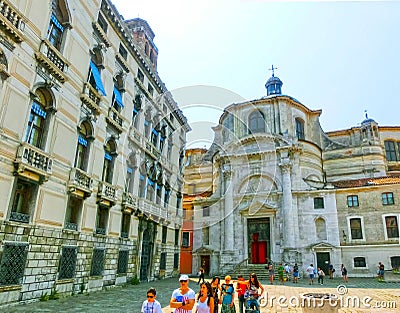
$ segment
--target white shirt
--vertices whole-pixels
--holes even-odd
[[[148,300],[145,300],[142,305],[142,308],[141,312],[144,313],[162,313],[162,309],[160,303],[156,300],[153,302],[148,302]]]
[[[204,302],[200,302],[202,301],[199,299],[197,305],[197,312],[200,313],[210,313],[210,308],[207,303],[208,303],[208,297],[207,297]]]
[[[175,290],[174,290],[172,294],[172,298],[176,299],[179,303],[180,301],[181,303],[182,299],[186,302],[187,302],[192,299],[195,299],[195,293],[193,290],[189,288],[189,290],[184,294],[182,294],[179,288]],[[175,309],[174,313],[192,313],[192,310],[188,310],[180,308],[175,308]]]

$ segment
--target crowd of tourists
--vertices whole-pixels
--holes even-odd
[[[201,286],[197,295],[189,286],[189,278],[187,274],[182,274],[179,279],[180,287],[173,291],[170,302],[170,308],[174,309],[174,313],[236,313],[235,300],[235,294],[238,297],[239,313],[249,312],[256,313],[260,313],[260,307],[259,298],[264,294],[264,288],[258,279],[256,273],[251,273],[247,281],[242,275],[239,275],[235,283],[230,276],[226,276],[223,283],[220,282],[220,278],[216,276],[209,282],[204,279],[204,269],[199,270],[199,279],[197,283]],[[299,278],[299,268],[297,262],[292,266],[280,263],[277,268],[279,282],[283,285],[287,281],[292,280],[293,283],[297,283]],[[162,313],[161,305],[156,299],[156,288],[150,288],[147,292],[147,299],[143,303],[141,313]],[[320,267],[316,267],[311,263],[305,270],[308,276],[310,286],[314,283],[315,277],[320,285],[324,284],[325,273]],[[267,263],[266,269],[268,270],[270,278],[270,283],[274,284],[275,268],[272,263]],[[384,273],[384,265],[379,261],[378,270],[378,279],[383,281]],[[343,263],[340,268],[343,281],[348,282],[346,266]],[[328,272],[329,279],[333,279],[335,271],[333,264],[329,263]]]

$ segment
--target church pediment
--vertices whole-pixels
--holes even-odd
[[[213,254],[214,251],[206,247],[202,246],[197,249],[198,250],[193,251],[193,253],[196,253],[202,255],[208,255]]]
[[[254,214],[261,215],[266,215],[264,214],[270,215],[271,213],[275,215],[275,214],[277,210],[278,206],[277,204],[272,202],[267,200],[263,201],[258,200],[242,202],[240,206],[239,207],[239,211],[241,214],[254,215]]]
[[[336,249],[336,247],[328,243],[324,242],[321,242],[314,245],[311,245],[311,248],[314,250],[331,250]]]

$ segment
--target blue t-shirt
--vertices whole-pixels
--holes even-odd
[[[233,285],[229,284],[229,285],[224,284],[220,287],[222,287],[223,295],[222,304],[231,304],[232,300],[232,295],[234,292],[234,290]],[[225,293],[224,291],[225,289]]]

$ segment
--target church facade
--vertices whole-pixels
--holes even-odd
[[[399,233],[399,143],[400,127],[380,127],[374,120],[366,118],[360,125],[347,130],[325,133],[319,123],[320,110],[312,110],[292,97],[282,94],[282,81],[273,75],[266,83],[267,96],[259,99],[232,104],[226,107],[214,131],[215,135],[213,143],[202,159],[203,167],[206,161],[213,166],[213,178],[208,180],[213,192],[210,197],[199,197],[193,201],[193,274],[206,260],[209,264],[209,274],[231,271],[237,265],[264,264],[269,261],[293,264],[297,262],[304,270],[311,263],[326,269],[331,262],[338,271],[341,264],[346,264],[350,276],[372,276],[376,274],[377,265],[380,260],[389,268],[400,266]],[[186,179],[187,185],[194,182]]]

